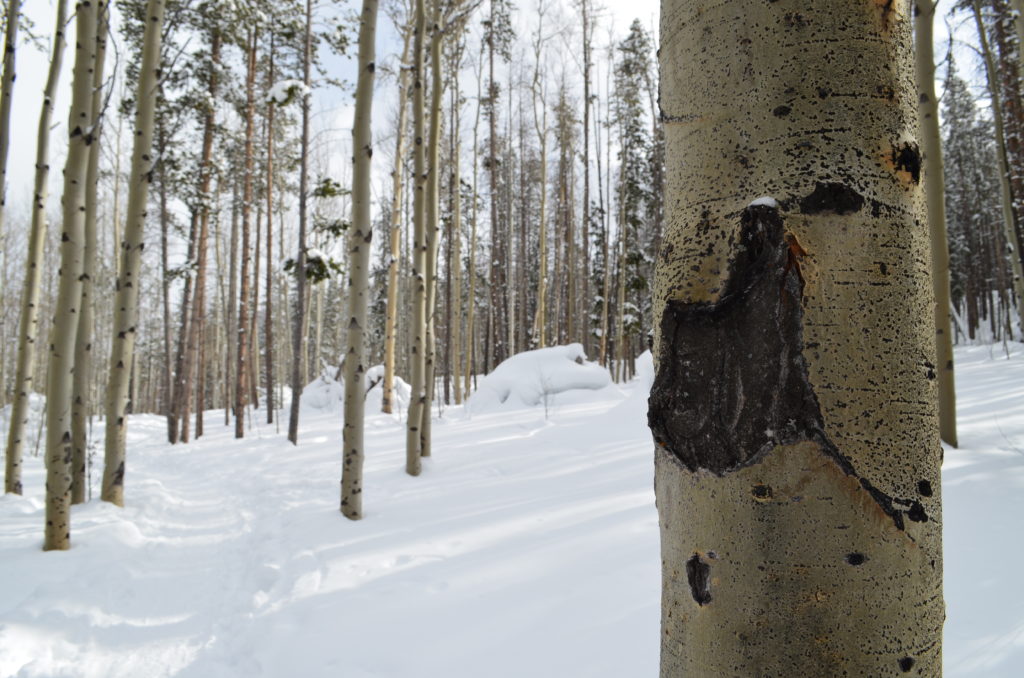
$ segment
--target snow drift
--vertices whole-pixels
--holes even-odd
[[[341,373],[337,367],[329,366],[324,369],[320,376],[303,389],[301,404],[302,408],[318,412],[331,411],[342,412],[344,401],[344,380],[336,377]],[[368,369],[364,375],[365,410],[369,414],[380,413],[383,399],[383,390],[382,386],[384,370],[384,365],[377,365]],[[396,374],[393,383],[394,392],[392,405],[394,413],[404,412],[410,401],[411,386]]]
[[[502,362],[495,370],[479,381],[478,388],[467,401],[468,411],[477,413],[536,406],[544,403],[561,394],[578,390],[596,391],[611,386],[611,379],[607,370],[594,363],[587,362],[585,353],[580,343],[564,345],[519,353]]]

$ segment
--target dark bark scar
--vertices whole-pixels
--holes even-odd
[[[851,462],[827,436],[819,402],[810,381],[803,351],[803,294],[805,282],[800,263],[809,255],[793,233],[787,233],[779,207],[752,204],[740,214],[740,225],[731,243],[733,254],[719,301],[691,303],[669,299],[661,319],[661,337],[656,376],[649,398],[648,422],[656,444],[690,472],[705,471],[720,477],[758,463],[776,447],[810,440],[868,493],[899,530],[905,529],[905,516],[916,523],[929,520],[920,502],[887,495],[857,473]]]

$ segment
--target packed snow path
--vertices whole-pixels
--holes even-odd
[[[320,676],[421,678],[655,676],[657,672],[660,571],[649,437],[645,423],[644,383],[559,395],[543,406],[470,416],[452,407],[435,424],[435,454],[418,479],[404,475],[404,428],[398,419],[376,414],[368,420],[365,520],[352,524],[338,513],[339,412],[303,411],[302,445],[293,448],[273,427],[260,423],[245,441],[234,441],[217,411],[207,414],[207,436],[189,446],[165,444],[165,421],[148,415],[131,418],[126,509],[95,502],[75,508],[71,552],[41,553],[43,477],[41,459],[27,458],[25,496],[0,499],[0,677]],[[947,451],[943,485],[946,544],[946,676],[1018,677],[1024,661],[1024,586],[1017,571],[1024,549],[1017,536],[1024,511],[1024,352],[1007,361],[996,348],[978,347],[957,351],[962,451]]]

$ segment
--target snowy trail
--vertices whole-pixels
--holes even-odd
[[[304,410],[301,446],[294,447],[264,423],[244,441],[235,441],[217,413],[208,413],[206,437],[188,447],[164,444],[165,423],[157,417],[133,417],[130,430],[127,508],[120,510],[95,501],[75,509],[71,552],[41,554],[43,463],[31,458],[26,469],[26,496],[0,498],[0,677],[161,678],[275,677],[414,678],[444,675],[454,678],[651,676],[657,673],[660,566],[644,388],[635,384],[580,395],[566,394],[544,407],[472,415],[452,407],[435,424],[435,454],[418,479],[404,475],[404,428],[399,420],[376,414],[367,423],[366,519],[350,523],[339,515],[340,417],[336,411]],[[1024,662],[1024,585],[1017,571],[1024,549],[1015,538],[1024,509],[1024,352],[1007,361],[985,347],[957,351],[962,450],[947,450],[943,481],[947,622],[945,638],[946,676],[1016,678]]]

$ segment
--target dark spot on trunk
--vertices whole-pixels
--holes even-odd
[[[816,182],[814,191],[799,202],[800,211],[804,214],[834,213],[840,215],[851,214],[859,211],[863,208],[865,200],[859,193],[852,188],[841,183],[829,182]]]
[[[906,673],[911,671],[915,663],[914,659],[910,657],[905,657],[899,660],[899,666],[902,672]]]
[[[773,115],[781,118],[787,116],[791,113],[791,107],[786,105],[780,105],[773,110]]]
[[[893,148],[892,155],[892,159],[896,169],[899,171],[904,171],[908,173],[915,184],[920,182],[922,163],[919,149],[916,143],[904,143],[903,145]]]
[[[773,492],[771,487],[763,484],[753,485],[751,492],[755,499],[762,500],[768,500],[772,498]]]
[[[928,517],[921,502],[914,501],[911,505],[910,510],[906,513],[909,519],[915,522],[928,522]]]
[[[124,460],[119,465],[112,477],[112,486],[123,486],[124,481],[125,467]]]
[[[807,431],[821,431],[819,407],[808,383],[801,348],[801,301],[803,284],[777,208],[757,204],[744,210],[727,281],[719,302],[688,304],[670,300],[662,317],[662,349],[650,397],[648,418],[655,440],[692,472],[702,468],[719,476],[750,464],[778,444],[807,439]]]
[[[933,490],[931,484],[928,480],[921,480],[918,484],[918,490],[921,495],[925,497],[929,497],[933,496]]]
[[[648,421],[656,444],[690,472],[707,471],[719,477],[757,463],[776,446],[812,441],[848,475],[857,479],[899,530],[905,529],[903,507],[910,507],[910,520],[926,519],[922,507],[912,500],[890,497],[858,474],[851,462],[826,435],[820,405],[809,381],[802,340],[802,298],[804,283],[800,270],[800,258],[807,254],[791,235],[786,234],[779,208],[756,204],[742,211],[739,229],[731,244],[734,252],[720,299],[714,302],[667,301],[661,320],[661,348],[649,400]],[[859,195],[844,186],[819,183],[815,193],[842,197],[830,210],[850,208]]]
[[[686,569],[688,582],[690,587],[692,596],[699,606],[703,606],[709,604],[712,599],[710,588],[710,565],[702,561],[699,554],[695,553],[686,563]]]
[[[847,554],[846,559],[847,563],[853,566],[858,566],[863,564],[867,559],[865,555],[857,552]]]

